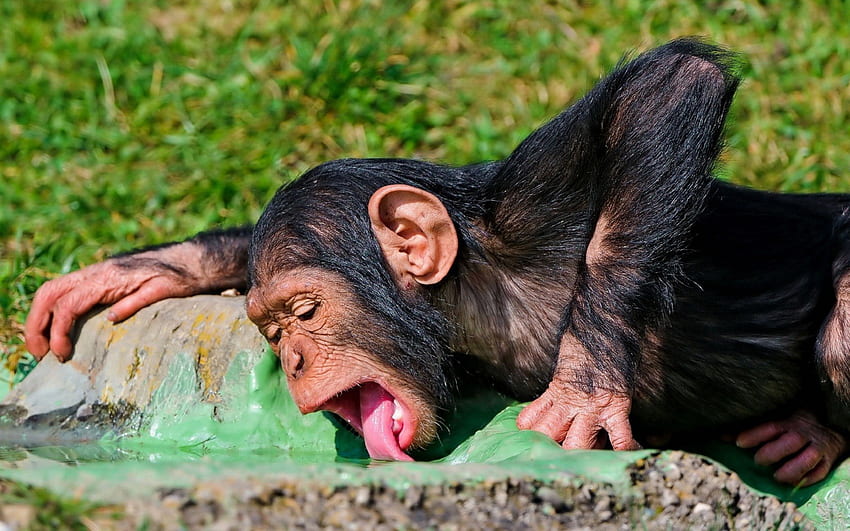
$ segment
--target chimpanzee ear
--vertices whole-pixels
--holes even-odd
[[[368,204],[368,209],[373,231],[396,280],[402,282],[411,278],[421,284],[436,284],[446,276],[454,263],[458,248],[458,237],[453,223],[445,207],[437,197],[427,191],[411,186],[398,184],[382,187],[373,194]]]

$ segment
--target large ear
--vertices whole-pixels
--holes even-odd
[[[388,264],[397,280],[402,281],[411,278],[421,284],[437,284],[449,273],[457,254],[458,238],[454,225],[445,207],[437,197],[427,191],[411,186],[398,184],[382,187],[373,194],[368,204],[368,210],[373,230]]]

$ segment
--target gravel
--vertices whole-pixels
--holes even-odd
[[[557,528],[599,530],[665,529],[814,529],[793,504],[756,494],[746,487],[735,474],[720,469],[701,457],[674,451],[663,460],[653,457],[636,462],[629,472],[634,487],[627,493],[603,482],[578,484],[543,482],[532,479],[511,479],[475,483],[411,486],[401,491],[380,484],[336,487],[237,479],[200,483],[191,488],[162,490],[155,498],[132,501],[125,508],[125,516],[117,526],[133,530],[143,525],[149,529],[371,529],[547,529]]]

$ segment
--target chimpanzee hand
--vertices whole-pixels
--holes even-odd
[[[562,445],[566,449],[593,449],[606,448],[609,439],[613,450],[638,450],[640,446],[633,438],[628,416],[631,408],[631,400],[628,395],[605,390],[596,390],[590,393],[585,393],[562,381],[556,375],[545,393],[535,400],[521,412],[516,422],[520,429],[530,429],[543,433]]]
[[[763,467],[782,463],[773,476],[779,482],[800,486],[809,486],[825,478],[838,458],[847,451],[847,441],[844,436],[821,424],[811,412],[804,410],[799,410],[787,418],[782,420],[767,422],[739,434],[736,441],[738,446],[744,448],[760,447],[755,454],[755,462]]]
[[[35,295],[31,309],[26,321],[24,334],[27,349],[40,361],[50,350],[62,361],[69,359],[73,348],[70,335],[74,322],[97,305],[113,304],[107,318],[119,322],[131,316],[140,309],[164,298],[188,296],[203,291],[191,283],[192,275],[183,275],[177,267],[173,270],[157,266],[148,260],[127,261],[127,257],[107,260],[49,281],[40,287]]]
[[[37,292],[25,324],[25,339],[27,348],[39,361],[50,350],[62,361],[69,359],[73,349],[70,334],[75,321],[97,305],[112,304],[107,319],[117,322],[126,319],[142,308],[165,298],[182,297],[225,290],[231,288],[243,289],[246,285],[248,248],[252,231],[251,226],[203,232],[187,240],[136,251],[98,263],[45,283]]]

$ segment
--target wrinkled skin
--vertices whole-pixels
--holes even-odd
[[[606,391],[587,393],[577,391],[571,386],[561,384],[556,377],[549,390],[522,411],[517,422],[519,429],[533,429],[541,432],[558,442],[566,449],[605,449],[609,443],[614,450],[635,450],[640,448],[640,444],[633,438],[629,420],[630,400],[627,396]]]
[[[272,281],[250,291],[247,301],[248,316],[268,340],[286,375],[289,389],[297,406],[303,414],[319,410],[328,410],[338,414],[363,435],[366,416],[360,413],[360,398],[348,396],[370,383],[376,383],[391,394],[399,404],[401,411],[396,428],[401,451],[422,446],[434,438],[437,424],[436,414],[427,397],[418,389],[409,385],[404,377],[386,367],[367,352],[352,346],[348,339],[352,332],[343,326],[356,306],[353,295],[344,280],[331,272],[312,269],[301,269],[277,276]],[[407,456],[396,451],[382,457],[408,461]]]
[[[640,448],[640,444],[633,438],[629,416],[632,403],[631,397],[625,391],[602,389],[594,389],[590,392],[585,392],[575,382],[582,380],[572,366],[575,359],[589,359],[589,352],[570,334],[561,341],[559,359],[553,378],[545,392],[522,411],[517,420],[520,429],[532,429],[544,433],[567,449],[604,448],[609,444],[615,450],[634,450]]]
[[[149,266],[130,268],[119,266],[120,260],[112,259],[79,270],[45,283],[36,293],[25,326],[25,340],[27,349],[39,360],[51,351],[61,362],[70,359],[73,351],[71,333],[76,321],[94,308],[101,305],[111,305],[107,318],[114,322],[119,322],[131,316],[140,309],[162,299],[174,297],[183,297],[205,292],[204,288],[179,275]]]

